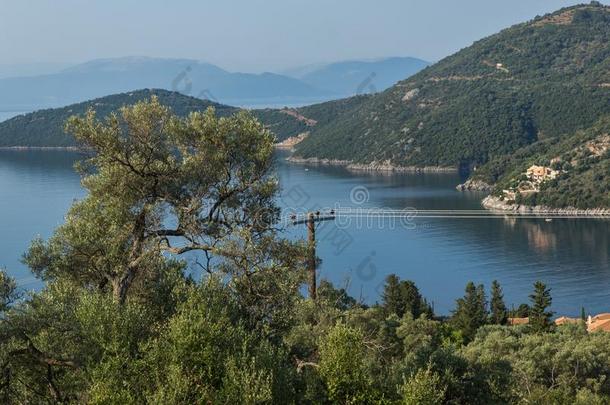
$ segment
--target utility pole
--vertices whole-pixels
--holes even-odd
[[[308,212],[305,216],[305,218],[301,217],[300,218],[295,214],[291,215],[291,218],[293,225],[302,224],[306,224],[308,235],[308,244],[307,248],[308,252],[306,263],[308,280],[308,290],[309,296],[312,300],[316,300],[317,294],[316,265],[317,264],[316,247],[316,229],[315,231],[316,222],[326,221],[335,219],[335,210],[331,210],[326,213],[321,213],[320,211],[312,212]]]
[[[309,295],[312,300],[316,299],[317,292],[316,269],[316,251],[315,228],[315,220],[314,213],[310,212],[307,217],[308,243],[308,251],[307,268],[309,279]]]

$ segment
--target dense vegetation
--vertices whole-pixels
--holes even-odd
[[[77,146],[76,141],[73,136],[64,130],[65,121],[73,115],[86,113],[90,108],[94,108],[99,117],[105,117],[118,110],[123,106],[132,104],[149,98],[155,95],[163,105],[171,106],[173,112],[180,116],[186,116],[192,112],[204,110],[208,107],[213,106],[219,115],[224,116],[236,112],[235,108],[183,95],[179,93],[156,89],[152,91],[148,89],[113,95],[61,108],[42,110],[15,117],[0,124],[0,147],[13,147],[17,146],[32,147],[58,147]]]
[[[64,124],[69,117],[76,114],[84,114],[91,108],[95,109],[99,117],[105,117],[125,106],[156,96],[162,104],[170,107],[175,114],[184,117],[193,112],[202,111],[209,107],[213,107],[219,116],[226,116],[236,112],[238,108],[192,97],[176,92],[159,89],[146,89],[125,93],[112,95],[89,101],[60,108],[42,110],[18,116],[0,123],[0,147],[72,147],[77,146],[75,138],[64,129]],[[261,109],[252,111],[253,115],[266,125],[276,136],[280,140],[297,135],[308,130],[307,124],[277,109]]]
[[[68,130],[93,154],[80,168],[88,195],[73,205],[64,222],[49,240],[35,240],[23,259],[46,284],[42,291],[23,294],[6,274],[0,271],[0,401],[8,404],[39,403],[159,404],[258,403],[390,403],[423,404],[554,403],[601,404],[610,400],[610,333],[587,333],[583,323],[556,327],[551,323],[552,294],[542,282],[535,283],[530,305],[521,305],[513,315],[529,316],[530,325],[506,327],[508,313],[499,283],[492,284],[489,301],[484,287],[469,282],[451,317],[437,317],[414,283],[389,275],[379,304],[367,307],[328,282],[321,280],[315,300],[302,295],[308,249],[303,243],[287,241],[277,230],[278,211],[274,201],[279,186],[271,174],[273,135],[246,112],[219,119],[212,110],[180,119],[154,99],[124,109],[100,122],[93,112],[69,121]]]
[[[519,150],[513,154],[494,159],[476,171],[474,177],[490,183],[496,183],[494,193],[501,198],[503,190],[513,187],[522,179],[527,168],[535,164],[554,168],[562,172],[558,178],[544,182],[537,194],[518,197],[516,202],[532,206],[539,205],[554,207],[572,207],[581,209],[605,207],[610,207],[610,116],[605,116],[590,128],[560,139],[545,140]]]
[[[340,112],[331,108],[304,107],[299,110],[303,115],[319,121],[308,139],[299,145],[297,152],[300,156],[350,160],[358,162],[387,161],[400,165],[469,167],[487,162],[492,158],[508,154],[533,142],[568,135],[591,126],[603,115],[610,112],[610,8],[594,2],[589,5],[570,7],[513,27],[481,40],[385,91]]]
[[[297,119],[292,116],[285,113],[282,110],[266,108],[251,111],[260,121],[266,125],[269,130],[276,134],[277,138],[281,140],[298,135],[309,130],[309,128],[306,123]]]
[[[610,111],[610,7],[593,3],[565,8],[485,38],[378,94],[365,95],[298,108],[287,114],[285,110],[264,109],[251,112],[281,140],[307,131],[310,135],[297,146],[297,155],[306,158],[325,158],[351,161],[359,163],[387,162],[397,165],[458,167],[465,170],[480,169],[476,176],[498,184],[498,191],[522,172],[525,162],[546,161],[551,147],[556,156],[568,154],[577,147],[574,142],[582,131],[599,132],[599,124]],[[88,106],[97,105],[101,116],[149,93],[138,91],[139,97],[120,95],[58,110],[41,111],[0,124],[0,146],[62,146],[74,144],[72,138],[63,132],[60,124],[72,113],[83,113]],[[607,158],[599,156],[566,173],[558,182],[546,184],[543,191],[518,202],[529,204],[543,204],[556,207],[608,207]],[[165,92],[159,95],[180,115],[205,107],[211,103]],[[233,108],[215,105],[220,114],[234,112]],[[315,121],[315,126],[295,118],[294,114]]]

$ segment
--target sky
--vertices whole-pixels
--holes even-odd
[[[515,24],[575,3],[561,0],[265,0],[0,0],[0,65],[20,65],[42,63],[48,65],[73,64],[99,58],[134,56],[185,58],[196,59],[216,64],[229,70],[247,72],[278,71],[292,67],[351,59],[370,59],[392,56],[415,56],[433,62],[469,45],[474,41]]]

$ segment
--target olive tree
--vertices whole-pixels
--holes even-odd
[[[77,167],[82,174],[82,184],[88,193],[86,198],[74,204],[67,215],[65,224],[58,228],[49,241],[35,240],[24,259],[36,273],[45,279],[65,277],[90,288],[111,289],[116,302],[124,303],[130,288],[170,255],[179,256],[189,252],[196,252],[197,262],[209,273],[220,267],[209,265],[229,259],[231,271],[254,273],[269,268],[270,252],[277,251],[279,245],[292,254],[283,256],[295,261],[299,256],[290,249],[295,247],[276,238],[274,227],[279,215],[274,199],[278,188],[277,181],[271,174],[274,136],[246,111],[227,118],[216,118],[213,108],[181,120],[154,98],[125,108],[103,121],[97,119],[94,110],[81,117],[71,117],[65,129],[73,134],[89,157]],[[253,251],[264,253],[252,256]]]
[[[4,270],[0,270],[0,315],[7,310],[8,310],[12,303],[18,298],[18,294],[17,287],[15,280],[8,276],[8,275]]]

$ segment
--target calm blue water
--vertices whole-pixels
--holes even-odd
[[[407,228],[397,221],[392,228],[389,220],[371,224],[353,222],[348,224],[323,223],[318,229],[318,254],[322,260],[320,275],[339,285],[348,285],[352,294],[369,302],[377,300],[385,276],[390,273],[414,280],[439,313],[449,313],[469,280],[488,286],[494,278],[500,281],[509,305],[527,301],[533,281],[544,280],[552,289],[553,309],[560,314],[579,315],[581,306],[594,313],[610,310],[610,221],[590,220],[555,220],[551,223],[532,219],[510,220],[498,219],[420,219],[415,218]],[[48,237],[62,219],[73,200],[84,195],[71,165],[80,157],[77,153],[54,151],[0,151],[0,221],[3,231],[0,246],[0,265],[5,267],[27,287],[37,286],[19,258],[35,235]],[[301,210],[335,206],[358,207],[441,209],[479,209],[481,195],[456,192],[454,187],[461,179],[453,174],[416,174],[390,175],[351,173],[341,168],[292,165],[278,159],[277,170],[282,186],[280,205]],[[306,231],[303,225],[285,230],[292,237],[303,237]],[[361,204],[356,204],[363,195],[369,197]]]
[[[78,153],[58,151],[10,151],[0,150],[0,225],[2,233],[0,235],[0,267],[4,267],[27,288],[37,284],[28,271],[20,262],[21,256],[26,250],[31,240],[38,236],[45,238],[51,235],[54,228],[63,222],[64,215],[74,199],[82,197],[84,193],[80,186],[79,177],[71,167],[79,158]]]

